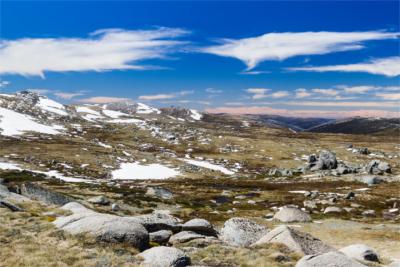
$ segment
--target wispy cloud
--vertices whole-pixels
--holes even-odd
[[[78,102],[84,103],[97,104],[113,103],[124,102],[131,102],[132,100],[128,98],[111,97],[103,96],[98,96],[94,97],[86,98],[78,100]]]
[[[269,95],[273,98],[280,98],[285,97],[289,95],[289,92],[287,91],[277,91]]]
[[[400,93],[378,93],[375,95],[385,100],[400,100]],[[398,101],[397,104],[400,109],[400,104]]]
[[[175,39],[189,33],[185,30],[176,28],[159,28],[151,30],[136,30],[112,29],[99,30],[93,33],[87,38],[26,38],[14,40],[0,40],[0,74],[15,74],[27,76],[39,76],[44,77],[44,72],[49,71],[57,72],[76,71],[98,71],[121,70],[131,69],[142,70],[149,68],[149,66],[143,65],[141,61],[150,59],[161,58],[165,58],[170,54],[177,51],[178,47],[186,43]]]
[[[298,98],[305,98],[311,96],[311,92],[310,94],[307,89],[303,88],[299,88],[295,90],[295,94],[296,92],[295,97]]]
[[[328,96],[335,96],[339,94],[340,93],[336,90],[332,89],[319,89],[318,88],[310,90],[315,93],[316,93]]]
[[[364,85],[366,86],[354,86],[350,87],[346,86],[337,86],[337,88],[342,89],[345,93],[352,94],[363,94],[373,90],[375,90],[379,87],[373,86],[368,86]]]
[[[375,59],[368,62],[363,63],[340,65],[320,66],[304,67],[288,68],[288,70],[297,71],[329,72],[335,71],[340,72],[363,72],[391,77],[400,76],[400,57],[390,57],[386,58]]]
[[[261,62],[268,60],[280,61],[294,56],[317,55],[325,54],[342,51],[356,50],[364,48],[361,42],[372,40],[394,39],[398,37],[400,33],[395,33],[380,31],[367,31],[365,32],[302,32],[268,33],[257,37],[238,39],[222,39],[218,41],[222,44],[201,49],[202,52],[213,54],[226,57],[232,57],[240,60],[247,65],[247,70],[253,69]]]
[[[294,106],[303,106],[324,107],[374,107],[383,108],[394,107],[398,107],[399,104],[396,102],[379,102],[373,101],[375,102],[369,101],[295,101],[293,101],[282,103],[283,104]]]
[[[247,93],[252,94],[252,99],[261,99],[267,97],[266,93],[270,91],[272,89],[264,88],[249,88],[245,90]]]
[[[39,94],[44,95],[48,94],[54,91],[50,89],[36,88],[29,88],[25,90],[28,91]]]
[[[167,94],[162,94],[146,95],[142,95],[137,98],[140,100],[151,101],[167,99],[171,99],[183,96],[189,95],[194,93],[194,91],[192,90],[183,90],[183,91]]]
[[[57,92],[53,94],[55,95],[55,96],[62,99],[66,100],[70,100],[74,98],[79,96],[83,96],[85,94],[82,92],[69,93],[67,92]]]

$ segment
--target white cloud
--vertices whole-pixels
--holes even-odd
[[[16,74],[28,76],[39,76],[44,77],[44,72],[49,71],[59,72],[74,71],[101,71],[134,69],[141,70],[151,68],[140,63],[144,60],[159,58],[165,58],[171,53],[176,52],[179,46],[186,43],[175,39],[188,33],[187,31],[175,28],[159,28],[151,30],[136,30],[132,31],[120,29],[110,29],[100,30],[93,33],[87,38],[26,38],[14,40],[0,40],[0,74]]]
[[[287,105],[296,106],[303,106],[324,107],[376,107],[380,108],[385,107],[385,108],[390,107],[398,107],[399,104],[395,102],[378,102],[364,101],[366,102],[358,101],[322,101],[321,102],[315,101],[298,101],[294,102],[288,102],[282,103]]]
[[[382,93],[378,93],[375,95],[385,100],[400,100],[400,93],[386,93],[388,94]],[[398,107],[400,107],[400,103],[397,103]]]
[[[248,93],[253,94],[252,99],[261,99],[267,97],[266,93],[272,89],[264,88],[249,88],[245,90]]]
[[[312,92],[324,95],[331,96],[335,96],[339,94],[340,93],[336,90],[332,89],[320,89],[316,88],[318,89],[312,89]]]
[[[285,91],[279,91],[272,93],[270,96],[273,98],[280,98],[285,97],[289,95],[289,92]]]
[[[204,90],[208,93],[215,94],[219,94],[223,92],[222,90],[211,88],[207,88]]]
[[[342,65],[319,66],[311,67],[306,67],[288,68],[288,70],[297,71],[303,71],[326,72],[334,71],[343,72],[363,72],[391,77],[400,76],[400,57],[390,57],[386,58],[375,59],[365,63],[350,64]]]
[[[337,88],[338,88],[342,89],[345,93],[354,94],[363,94],[373,90],[375,90],[378,88],[374,86],[354,86],[350,87],[344,86],[338,86]]]
[[[176,97],[176,95],[174,94],[156,94],[154,95],[145,95],[139,96],[139,100],[145,100],[150,101],[154,100],[171,99]]]
[[[2,88],[7,86],[11,83],[9,81],[1,80],[0,78],[0,88]]]
[[[82,96],[85,94],[81,92],[70,93],[66,92],[57,92],[53,94],[55,95],[55,96],[62,99],[69,100],[78,96]]]
[[[132,100],[128,98],[111,97],[99,96],[95,96],[97,97],[93,97],[82,99],[81,99],[78,101],[82,103],[101,104],[110,103],[127,102],[131,102]]]
[[[257,37],[238,39],[224,39],[220,40],[221,45],[217,45],[204,48],[200,51],[226,57],[232,57],[240,60],[246,64],[249,71],[254,68],[261,62],[268,60],[284,60],[291,57],[297,56],[314,55],[318,55],[336,52],[362,49],[364,47],[361,42],[372,40],[394,39],[398,37],[400,33],[393,33],[381,31],[368,31],[364,32],[302,32],[268,33]]]
[[[312,95],[311,94],[311,93],[308,92],[307,89],[303,88],[299,88],[295,90],[296,94],[295,97],[298,98],[304,98]]]
[[[194,91],[192,90],[183,90],[183,91],[167,94],[162,94],[146,95],[142,95],[137,98],[140,100],[152,101],[157,100],[170,99],[177,98],[177,97],[189,95],[194,93]]]

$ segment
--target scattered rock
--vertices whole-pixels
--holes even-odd
[[[355,260],[379,262],[379,258],[377,253],[371,248],[363,244],[354,244],[356,245],[351,245],[344,248],[340,249],[340,251],[350,258],[357,259]]]
[[[159,244],[162,245],[167,243],[170,238],[173,234],[173,232],[169,230],[162,230],[150,233],[149,232],[150,242],[154,242]]]
[[[366,175],[363,176],[359,177],[358,179],[359,181],[368,185],[373,185],[378,184],[384,181],[380,178],[376,176]]]
[[[192,231],[201,234],[206,235],[217,236],[217,232],[211,224],[211,223],[206,220],[197,218],[195,219],[193,219],[187,222],[182,225],[182,230],[187,231]]]
[[[317,208],[317,204],[316,201],[313,200],[309,201],[311,200],[307,200],[303,202],[304,207],[309,209],[312,210]]]
[[[235,217],[230,219],[225,222],[223,227],[221,231],[221,239],[230,245],[235,246],[248,246],[257,241],[263,236],[267,233],[267,228],[254,222],[254,221],[244,218]]]
[[[338,267],[366,267],[366,266],[360,263],[349,258],[345,255],[339,252],[335,252],[331,251],[333,252],[328,252],[323,254],[309,255],[307,255],[300,259],[295,266],[296,267],[321,267],[325,266]]]
[[[149,232],[153,232],[161,230],[170,230],[174,232],[177,232],[181,230],[181,220],[171,215],[155,211],[153,213],[130,217],[132,221],[133,220],[143,225]]]
[[[172,192],[167,189],[160,187],[148,187],[146,193],[146,195],[151,196],[160,197],[158,198],[167,199],[171,199],[173,196]]]
[[[170,247],[160,246],[158,247],[154,247],[143,252],[138,255],[140,257],[144,259],[143,264],[147,266],[158,267],[182,267],[187,266],[191,264],[191,260],[183,251],[176,248]]]
[[[281,225],[269,232],[259,240],[253,244],[255,245],[259,245],[267,243],[281,243],[285,245],[293,251],[298,253],[307,255],[312,254],[323,253],[334,250],[333,248],[327,245],[320,240],[306,233],[301,232],[287,226]]]
[[[294,222],[309,222],[312,220],[310,215],[307,213],[297,208],[289,207],[284,207],[274,215],[274,219],[287,223]]]
[[[355,197],[355,193],[351,191],[347,193],[344,198],[347,199],[351,199]]]
[[[312,171],[321,170],[326,170],[335,169],[337,166],[337,160],[335,154],[330,151],[326,150],[322,150],[324,151],[321,151],[317,160],[309,163],[309,167]]]
[[[0,184],[0,198],[2,198],[4,200],[16,202],[19,202],[30,201],[30,199],[26,197],[16,193],[12,192],[9,191],[8,187],[2,184]]]
[[[97,196],[93,197],[87,200],[89,202],[93,204],[102,205],[108,205],[110,202],[106,197],[102,196]]]

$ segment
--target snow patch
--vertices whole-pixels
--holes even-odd
[[[189,159],[180,159],[192,165],[209,169],[222,172],[223,173],[228,175],[232,175],[236,173],[235,172],[224,167],[219,165],[212,164],[208,162]]]
[[[64,127],[57,125],[49,126],[35,122],[31,116],[19,113],[12,110],[6,109],[0,107],[0,127],[1,135],[8,136],[21,135],[28,131],[37,132],[47,134],[60,134],[59,130],[63,130]]]
[[[174,177],[180,174],[180,172],[172,168],[167,167],[160,164],[141,165],[137,162],[133,163],[122,163],[119,169],[112,172],[113,179],[128,180],[134,180],[161,179],[165,179],[169,178]]]
[[[201,120],[202,116],[202,114],[201,114],[196,110],[192,109],[190,110],[191,114],[190,117],[195,120]]]
[[[39,107],[43,110],[57,114],[62,116],[66,116],[69,114],[65,111],[65,107],[61,104],[57,102],[50,99],[44,97],[40,97],[39,101],[37,104],[38,108]]]

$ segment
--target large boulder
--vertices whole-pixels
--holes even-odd
[[[371,248],[363,244],[354,244],[341,249],[340,248],[340,252],[344,253],[345,255],[349,257],[357,260],[379,262],[379,258],[377,253]]]
[[[72,215],[61,217],[59,217],[53,222],[56,227],[73,234],[89,234],[95,236],[97,240],[112,243],[126,243],[140,250],[143,250],[147,248],[149,244],[149,235],[146,229],[142,225],[131,219],[131,217],[122,217],[108,214],[98,213],[86,208],[78,203],[70,203],[62,208],[72,211]]]
[[[360,263],[349,258],[345,255],[339,252],[337,252],[331,251],[333,252],[328,252],[323,254],[309,255],[307,255],[300,259],[295,266],[296,267],[366,267],[366,266]]]
[[[182,230],[185,231],[192,231],[201,234],[206,235],[217,236],[217,231],[216,231],[211,223],[204,219],[201,219],[197,218],[188,221],[182,225]]]
[[[323,253],[334,250],[333,248],[327,245],[320,240],[306,233],[301,232],[287,226],[281,225],[269,232],[256,242],[252,245],[261,245],[267,243],[281,243],[285,245],[290,249],[295,252],[305,255],[315,254],[319,253]]]
[[[284,207],[274,215],[274,219],[278,220],[285,223],[296,222],[309,222],[312,220],[310,215],[307,213],[297,208],[291,207]]]
[[[312,160],[309,160],[309,167],[312,171],[334,169],[336,168],[338,163],[336,157],[336,155],[330,151],[326,150],[322,150],[319,155],[318,159],[313,158]]]
[[[253,221],[245,218],[236,217],[230,219],[225,222],[223,227],[221,231],[221,236],[220,236],[222,240],[230,245],[235,246],[248,246],[259,240],[263,236],[268,232],[267,228],[261,225],[260,225]]]
[[[110,204],[110,201],[104,196],[94,196],[96,197],[89,198],[88,201],[89,202],[93,204],[102,205],[106,205]]]
[[[373,185],[378,184],[384,182],[382,181],[384,180],[379,177],[371,175],[364,175],[357,178],[358,181],[364,183],[368,185]]]
[[[26,197],[16,193],[12,192],[9,191],[8,187],[2,184],[0,184],[0,198],[4,199],[2,200],[17,202],[23,202],[30,201],[30,199]]]
[[[75,199],[71,197],[66,195],[46,188],[37,184],[31,183],[24,183],[21,187],[21,194],[26,196],[30,198],[45,202],[45,203],[59,205],[63,205],[67,203],[75,201]]]
[[[151,196],[158,197],[164,199],[169,199],[173,198],[173,196],[172,192],[167,189],[160,187],[148,187],[146,193],[146,195]]]
[[[143,265],[151,267],[182,267],[190,265],[191,261],[189,257],[182,251],[176,248],[170,247],[160,246],[158,247],[154,247],[143,252],[137,255],[143,259]]]

